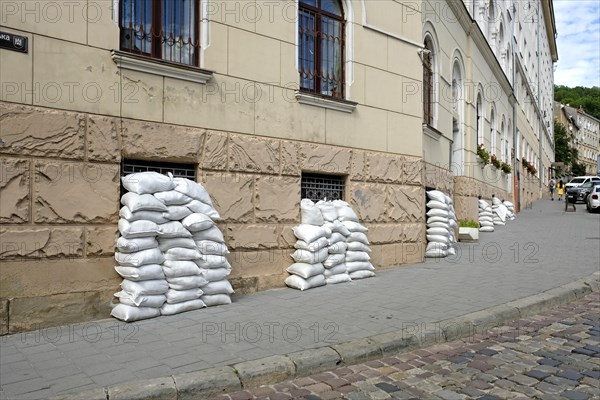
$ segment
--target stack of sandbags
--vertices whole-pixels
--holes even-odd
[[[443,258],[450,254],[449,250],[456,241],[454,231],[456,223],[456,217],[453,210],[450,197],[438,190],[426,191],[428,201],[426,205],[428,210],[426,214],[427,218],[426,225],[427,225],[426,236],[428,242],[425,253],[425,257],[438,258]],[[451,219],[455,222],[450,223]]]
[[[506,218],[508,210],[506,206],[502,204],[502,203],[495,195],[492,199],[492,203],[493,221],[494,225],[501,225],[501,226],[505,225]]]
[[[516,219],[515,207],[513,203],[509,201],[503,201],[503,203],[507,208],[507,220],[511,220],[511,221]]]
[[[326,281],[324,274],[325,270],[323,263],[328,257],[328,238],[332,235],[332,231],[322,226],[304,223],[292,229],[297,239],[295,246],[296,250],[292,255],[295,263],[286,269],[291,275],[285,279],[286,285],[295,289],[304,290],[325,285]]]
[[[210,305],[226,304],[231,302],[229,295],[234,291],[225,277],[230,273],[231,267],[226,258],[227,250],[222,234],[213,221],[219,217],[208,194],[200,184],[184,178],[174,178],[153,172],[143,172],[128,175],[122,179],[123,185],[129,191],[120,199],[124,205],[120,213],[119,229],[122,235],[117,242],[118,251],[115,256],[120,266],[116,269],[125,279],[121,286],[123,290],[116,294],[120,301],[110,314],[125,321],[130,321],[162,315],[169,315],[201,308]],[[151,282],[153,288],[143,291],[150,283],[143,282],[136,285],[130,284],[132,270],[123,270],[123,266],[136,267],[131,263],[132,256],[124,256],[126,249],[140,245],[144,247],[143,252],[131,252],[136,259],[143,259],[135,262],[146,276],[159,276],[157,267],[161,267],[160,282]],[[153,308],[152,312],[140,308],[149,305]]]
[[[332,202],[337,212],[337,220],[345,227],[347,232],[346,239],[346,245],[345,262],[348,274],[351,279],[362,279],[375,276],[374,267],[370,261],[371,259],[370,255],[371,251],[369,241],[366,235],[368,229],[358,222],[358,217],[347,202],[340,200],[336,200]]]
[[[319,201],[314,207],[320,212],[324,221],[324,226],[332,232],[328,240],[328,257],[323,263],[325,269],[324,273],[327,284],[334,284],[347,282],[351,281],[346,264],[346,254],[348,246],[347,242],[347,238],[351,233],[342,222],[338,219],[338,211],[334,202]],[[304,199],[305,204],[312,203],[309,199]]]
[[[478,220],[480,226],[479,231],[484,232],[493,232],[494,230],[493,214],[492,207],[485,201],[481,199],[479,201],[479,222]]]

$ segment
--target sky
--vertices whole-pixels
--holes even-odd
[[[553,0],[557,34],[558,61],[555,76],[555,84],[572,87],[579,86],[589,87],[596,86],[600,87],[600,0]]]

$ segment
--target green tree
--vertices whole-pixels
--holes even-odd
[[[578,164],[578,152],[576,148],[570,146],[569,139],[566,127],[555,118],[554,127],[555,153],[555,161],[564,163],[568,170],[570,169],[574,175],[583,175],[575,171],[580,171],[582,167],[585,175],[585,166],[582,164]],[[560,174],[568,171],[559,171]]]
[[[555,100],[563,104],[569,104],[570,106],[575,108],[582,107],[586,113],[596,118],[600,119],[600,88],[596,87],[588,88],[579,86],[572,88],[565,86],[559,85],[555,87],[555,91],[554,100]]]

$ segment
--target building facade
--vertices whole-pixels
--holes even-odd
[[[114,243],[119,215],[120,175],[140,169],[170,170],[204,183],[222,217],[219,226],[225,234],[233,268],[231,280],[238,294],[282,286],[294,241],[291,228],[300,222],[300,197],[314,194],[346,199],[369,229],[374,266],[386,268],[422,261],[425,247],[425,189],[436,188],[454,197],[459,219],[476,219],[478,196],[489,200],[494,195],[523,205],[540,197],[553,156],[551,107],[553,62],[557,60],[551,1],[532,2],[535,12],[516,1],[418,1],[312,0],[250,1],[181,0],[170,2],[135,0],[96,1],[16,2],[1,0],[0,31],[12,40],[27,40],[27,48],[0,48],[1,197],[0,227],[0,311],[3,333],[107,317],[120,280],[114,269]],[[477,154],[480,145],[511,170],[484,164]],[[539,51],[535,57],[524,58],[516,52],[522,36],[528,37],[525,49]],[[525,172],[523,158],[536,167],[536,172]]]

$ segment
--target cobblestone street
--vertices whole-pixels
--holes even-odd
[[[596,292],[582,299],[541,314],[516,321],[511,325],[494,328],[485,334],[445,343],[388,358],[372,361],[273,385],[217,397],[213,400],[286,399],[325,400],[340,399],[356,400],[407,399],[480,399],[484,400],[503,399],[600,399],[600,295]]]

